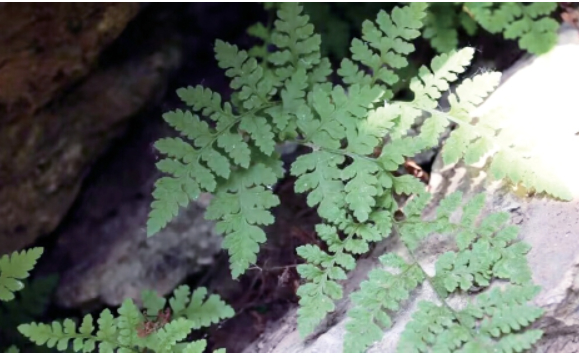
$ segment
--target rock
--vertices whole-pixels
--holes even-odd
[[[157,154],[151,145],[160,137],[173,135],[163,123],[160,114],[144,114],[138,121],[138,130],[123,140],[122,144],[98,164],[96,171],[99,175],[86,185],[86,189],[79,199],[73,215],[62,228],[56,248],[48,264],[59,264],[58,268],[48,266],[43,272],[57,271],[62,274],[55,298],[59,306],[76,307],[99,302],[112,306],[119,306],[126,297],[140,301],[141,290],[150,289],[164,295],[170,292],[187,276],[198,271],[201,266],[211,263],[214,254],[220,250],[221,238],[213,232],[213,223],[203,219],[208,200],[205,195],[186,209],[181,209],[179,216],[169,223],[166,228],[154,236],[147,238],[145,229],[151,202],[154,181],[160,176],[155,166]]]
[[[32,243],[37,238],[53,230],[68,210],[77,193],[80,182],[87,167],[122,128],[123,122],[146,102],[158,77],[145,76],[137,80],[135,70],[127,67],[101,71],[78,85],[79,80],[89,73],[101,51],[115,39],[138,11],[138,4],[14,4],[2,3],[0,7],[0,50],[0,165],[0,254],[19,249]],[[75,84],[74,91],[64,94]]]
[[[13,119],[24,112],[33,113],[53,99],[55,95],[88,73],[103,48],[110,44],[124,29],[129,21],[138,13],[139,4],[76,4],[72,3],[34,4],[20,4],[2,3],[0,7],[0,22],[2,26],[0,41],[2,51],[0,55],[0,108],[3,116]]]
[[[576,105],[578,95],[567,86],[579,84],[579,72],[574,70],[579,62],[579,32],[571,27],[563,26],[558,46],[545,56],[525,58],[504,74],[503,83],[477,111],[481,113],[497,107],[508,105],[510,117],[508,121],[525,135],[541,134],[534,137],[540,150],[545,152],[552,164],[551,174],[568,187],[574,198],[568,202],[561,202],[542,196],[521,196],[502,183],[491,183],[484,172],[460,163],[453,166],[442,166],[440,154],[434,164],[430,183],[435,205],[443,197],[457,190],[463,191],[465,200],[481,192],[488,196],[483,215],[497,211],[511,212],[511,223],[520,226],[520,238],[533,246],[528,256],[534,281],[543,288],[534,302],[547,312],[536,325],[546,333],[534,351],[543,352],[578,352],[579,317],[576,310],[579,303],[579,232],[579,168],[574,166],[579,149],[579,112]],[[246,348],[245,352],[341,352],[345,333],[346,313],[351,305],[346,297],[337,304],[337,310],[321,325],[316,333],[304,341],[298,334],[296,328],[296,310],[291,311],[280,321],[270,325],[261,338]],[[400,335],[419,301],[435,298],[430,288],[422,286],[393,318],[395,322],[393,328],[385,332],[384,338],[370,348],[368,352],[394,352]],[[372,252],[369,257],[360,261],[345,283],[345,295],[356,289],[372,268],[378,266],[377,257],[385,251],[403,252],[397,236],[392,236]],[[433,268],[434,260],[448,247],[447,243],[438,241],[435,236],[428,239],[417,252],[420,263],[428,270]],[[426,218],[434,213],[434,206],[426,210]]]

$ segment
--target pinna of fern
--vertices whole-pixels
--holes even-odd
[[[10,254],[3,255],[0,259],[0,301],[10,301],[15,298],[14,293],[23,289],[24,285],[23,280],[29,277],[29,273],[34,267],[43,252],[43,248],[39,247],[35,247],[28,250],[24,250]]]

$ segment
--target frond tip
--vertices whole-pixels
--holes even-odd
[[[29,272],[33,269],[43,252],[43,248],[39,247],[35,247],[28,250],[24,250],[20,252],[15,252],[9,255],[3,255],[0,259],[0,300],[5,301],[9,301],[14,299],[14,293],[23,289],[24,285],[22,281],[29,276]]]

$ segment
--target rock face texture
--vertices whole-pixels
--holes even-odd
[[[122,148],[116,151],[114,157],[97,165],[100,174],[83,193],[74,212],[62,231],[56,248],[45,271],[56,270],[62,274],[56,296],[57,303],[66,307],[82,306],[96,301],[118,307],[127,296],[140,301],[142,289],[150,289],[162,294],[169,293],[186,277],[213,261],[213,255],[220,250],[221,238],[213,232],[214,224],[203,219],[208,200],[202,197],[186,209],[181,209],[179,216],[168,224],[166,229],[147,239],[145,228],[150,207],[153,183],[159,176],[154,165],[156,154],[151,144],[160,137],[169,136],[168,129],[161,123],[161,117],[156,114],[153,119],[145,115],[141,120],[142,130],[125,139]],[[151,122],[157,126],[145,126],[144,122]]]
[[[498,107],[509,107],[509,124],[533,141],[537,148],[550,162],[550,173],[568,187],[574,197],[570,202],[562,202],[536,195],[519,195],[518,191],[505,185],[490,182],[485,172],[461,163],[444,167],[439,154],[433,168],[430,185],[435,205],[445,196],[458,190],[462,191],[466,200],[479,193],[485,193],[487,201],[482,215],[498,211],[511,212],[511,223],[520,226],[520,238],[533,246],[528,256],[534,281],[543,288],[535,302],[547,312],[536,325],[546,333],[534,351],[543,352],[579,352],[579,316],[576,309],[579,304],[579,169],[574,166],[579,149],[579,114],[576,88],[579,83],[579,72],[575,71],[579,58],[579,32],[573,28],[565,26],[561,29],[559,45],[549,53],[538,58],[532,57],[522,60],[504,74],[502,84],[477,111],[482,113]],[[386,251],[403,252],[399,239],[393,236],[384,241],[370,256],[360,261],[345,283],[345,299],[337,304],[337,310],[319,328],[317,332],[305,340],[301,339],[296,329],[296,311],[291,311],[279,323],[271,324],[262,337],[247,348],[245,352],[341,352],[347,319],[345,314],[351,305],[347,297],[366,278],[367,272],[378,265],[377,257]],[[395,326],[384,333],[384,338],[370,348],[369,352],[394,352],[400,335],[420,300],[434,300],[434,294],[428,287],[422,287],[393,318]],[[417,252],[418,260],[425,269],[432,269],[435,260],[448,246],[432,236]],[[425,216],[433,215],[434,207],[430,207]]]
[[[16,250],[32,243],[36,238],[53,230],[69,208],[76,194],[87,165],[99,155],[109,140],[117,135],[124,120],[145,102],[158,77],[141,68],[129,67],[103,70],[83,80],[91,70],[101,51],[117,37],[137,13],[139,4],[0,4],[0,137],[0,244],[0,254]],[[136,71],[144,71],[138,79],[134,77]],[[72,85],[77,88],[67,95]]]

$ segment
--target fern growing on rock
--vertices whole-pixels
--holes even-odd
[[[438,208],[436,219],[429,221],[423,220],[420,215],[430,197],[427,193],[413,199],[404,210],[406,219],[398,225],[401,238],[413,260],[408,262],[398,255],[391,253],[381,256],[380,261],[386,269],[373,269],[359,291],[351,295],[354,306],[349,313],[350,321],[346,326],[347,332],[344,344],[345,351],[352,352],[364,351],[373,343],[381,339],[384,331],[392,325],[390,314],[399,309],[401,303],[409,298],[411,292],[420,286],[431,286],[438,298],[438,302],[422,301],[401,336],[398,350],[404,352],[518,352],[529,349],[542,335],[542,331],[525,329],[542,315],[543,309],[527,304],[538,294],[539,288],[532,285],[531,274],[525,255],[531,249],[528,245],[516,239],[518,227],[506,225],[508,213],[492,213],[477,225],[476,220],[484,204],[484,195],[477,195],[464,206],[460,220],[452,223],[449,218],[461,203],[461,193],[457,192],[444,199]],[[456,251],[447,251],[436,260],[434,275],[428,274],[417,261],[413,253],[420,241],[433,233],[454,235]],[[480,291],[488,288],[495,279],[505,280],[511,283],[503,289],[496,287],[479,295],[465,306],[455,309],[448,304],[447,299],[451,293],[466,293],[473,289]]]
[[[149,291],[143,292],[144,312],[140,310],[131,299],[126,299],[118,310],[117,317],[108,309],[101,312],[95,324],[92,315],[85,315],[79,327],[72,319],[67,319],[62,322],[55,321],[50,324],[34,323],[19,325],[18,330],[37,345],[44,345],[62,352],[72,347],[73,352],[92,352],[97,350],[102,353],[113,352],[200,353],[204,351],[207,345],[205,340],[185,341],[190,332],[210,325],[233,316],[234,310],[216,295],[207,296],[207,289],[199,288],[192,293],[187,286],[179,286],[169,300],[169,307],[166,307],[167,300]]]
[[[416,49],[411,42],[420,36],[427,14],[427,4],[416,3],[394,8],[390,15],[381,10],[374,21],[366,20],[362,26],[362,37],[351,42],[351,56],[343,59],[337,72],[340,86],[329,81],[332,70],[329,61],[321,56],[320,39],[297,3],[280,4],[273,28],[257,27],[253,30],[265,43],[247,52],[217,39],[215,45],[216,59],[231,81],[232,97],[227,101],[219,94],[201,86],[178,89],[178,95],[190,109],[170,111],[163,118],[184,136],[158,140],[156,147],[165,157],[156,164],[165,175],[157,181],[153,195],[154,199],[147,226],[149,236],[159,231],[185,206],[202,192],[215,194],[205,216],[217,222],[216,229],[225,235],[223,246],[229,252],[232,275],[237,277],[256,261],[259,245],[266,240],[262,227],[275,221],[270,210],[280,203],[271,187],[284,175],[275,144],[290,140],[311,149],[291,163],[291,175],[296,177],[295,192],[307,194],[307,205],[315,207],[322,221],[315,229],[324,246],[304,245],[295,250],[306,262],[296,268],[305,282],[299,287],[298,329],[302,336],[310,335],[343,296],[341,282],[356,265],[355,256],[368,252],[370,243],[380,241],[391,233],[398,204],[394,196],[419,194],[424,191],[422,182],[410,175],[398,175],[397,171],[406,159],[439,144],[441,133],[453,123],[457,128],[446,141],[442,150],[445,164],[463,160],[472,165],[487,155],[492,155],[490,171],[497,180],[505,179],[566,200],[570,195],[546,175],[529,171],[535,159],[511,142],[494,117],[471,118],[470,113],[499,85],[500,73],[486,73],[465,80],[450,92],[450,84],[458,79],[471,63],[475,50],[468,48],[437,55],[428,66],[423,66],[409,84],[414,97],[411,101],[393,101],[393,89],[400,80],[399,74],[408,64],[407,58]],[[494,278],[505,278],[521,285],[531,280],[524,265],[525,246],[510,243],[511,238],[492,244],[482,235],[469,224],[464,226],[473,231],[457,234],[460,252],[441,256],[440,277],[432,281],[440,294],[468,288],[474,284],[485,286]],[[361,319],[373,318],[386,328],[390,320],[380,307],[391,309],[425,278],[416,264],[406,264],[388,256],[386,262],[402,270],[403,277],[376,271],[369,281],[385,282],[396,290],[372,305],[377,315],[369,315],[362,309],[356,313]],[[419,217],[421,208],[416,202],[405,206],[406,222],[399,230],[410,250],[430,232],[457,230],[448,220],[448,214],[458,207],[460,201],[452,197],[442,202],[438,222],[424,223]],[[453,314],[444,325],[454,332],[459,318],[470,334],[481,331],[482,325],[462,322],[463,315]],[[502,349],[515,348],[531,337],[505,339]],[[492,246],[493,252],[485,255],[485,263],[476,263],[473,253]],[[437,105],[444,92],[449,92],[450,109],[443,111]],[[454,348],[471,349],[472,336]],[[493,231],[496,216],[487,227],[480,225],[479,231]],[[418,135],[410,136],[409,129],[419,127]],[[436,311],[427,305],[424,312]],[[355,324],[351,327],[361,330],[363,326]],[[376,328],[368,330],[376,337]],[[378,290],[370,284],[370,292]]]

